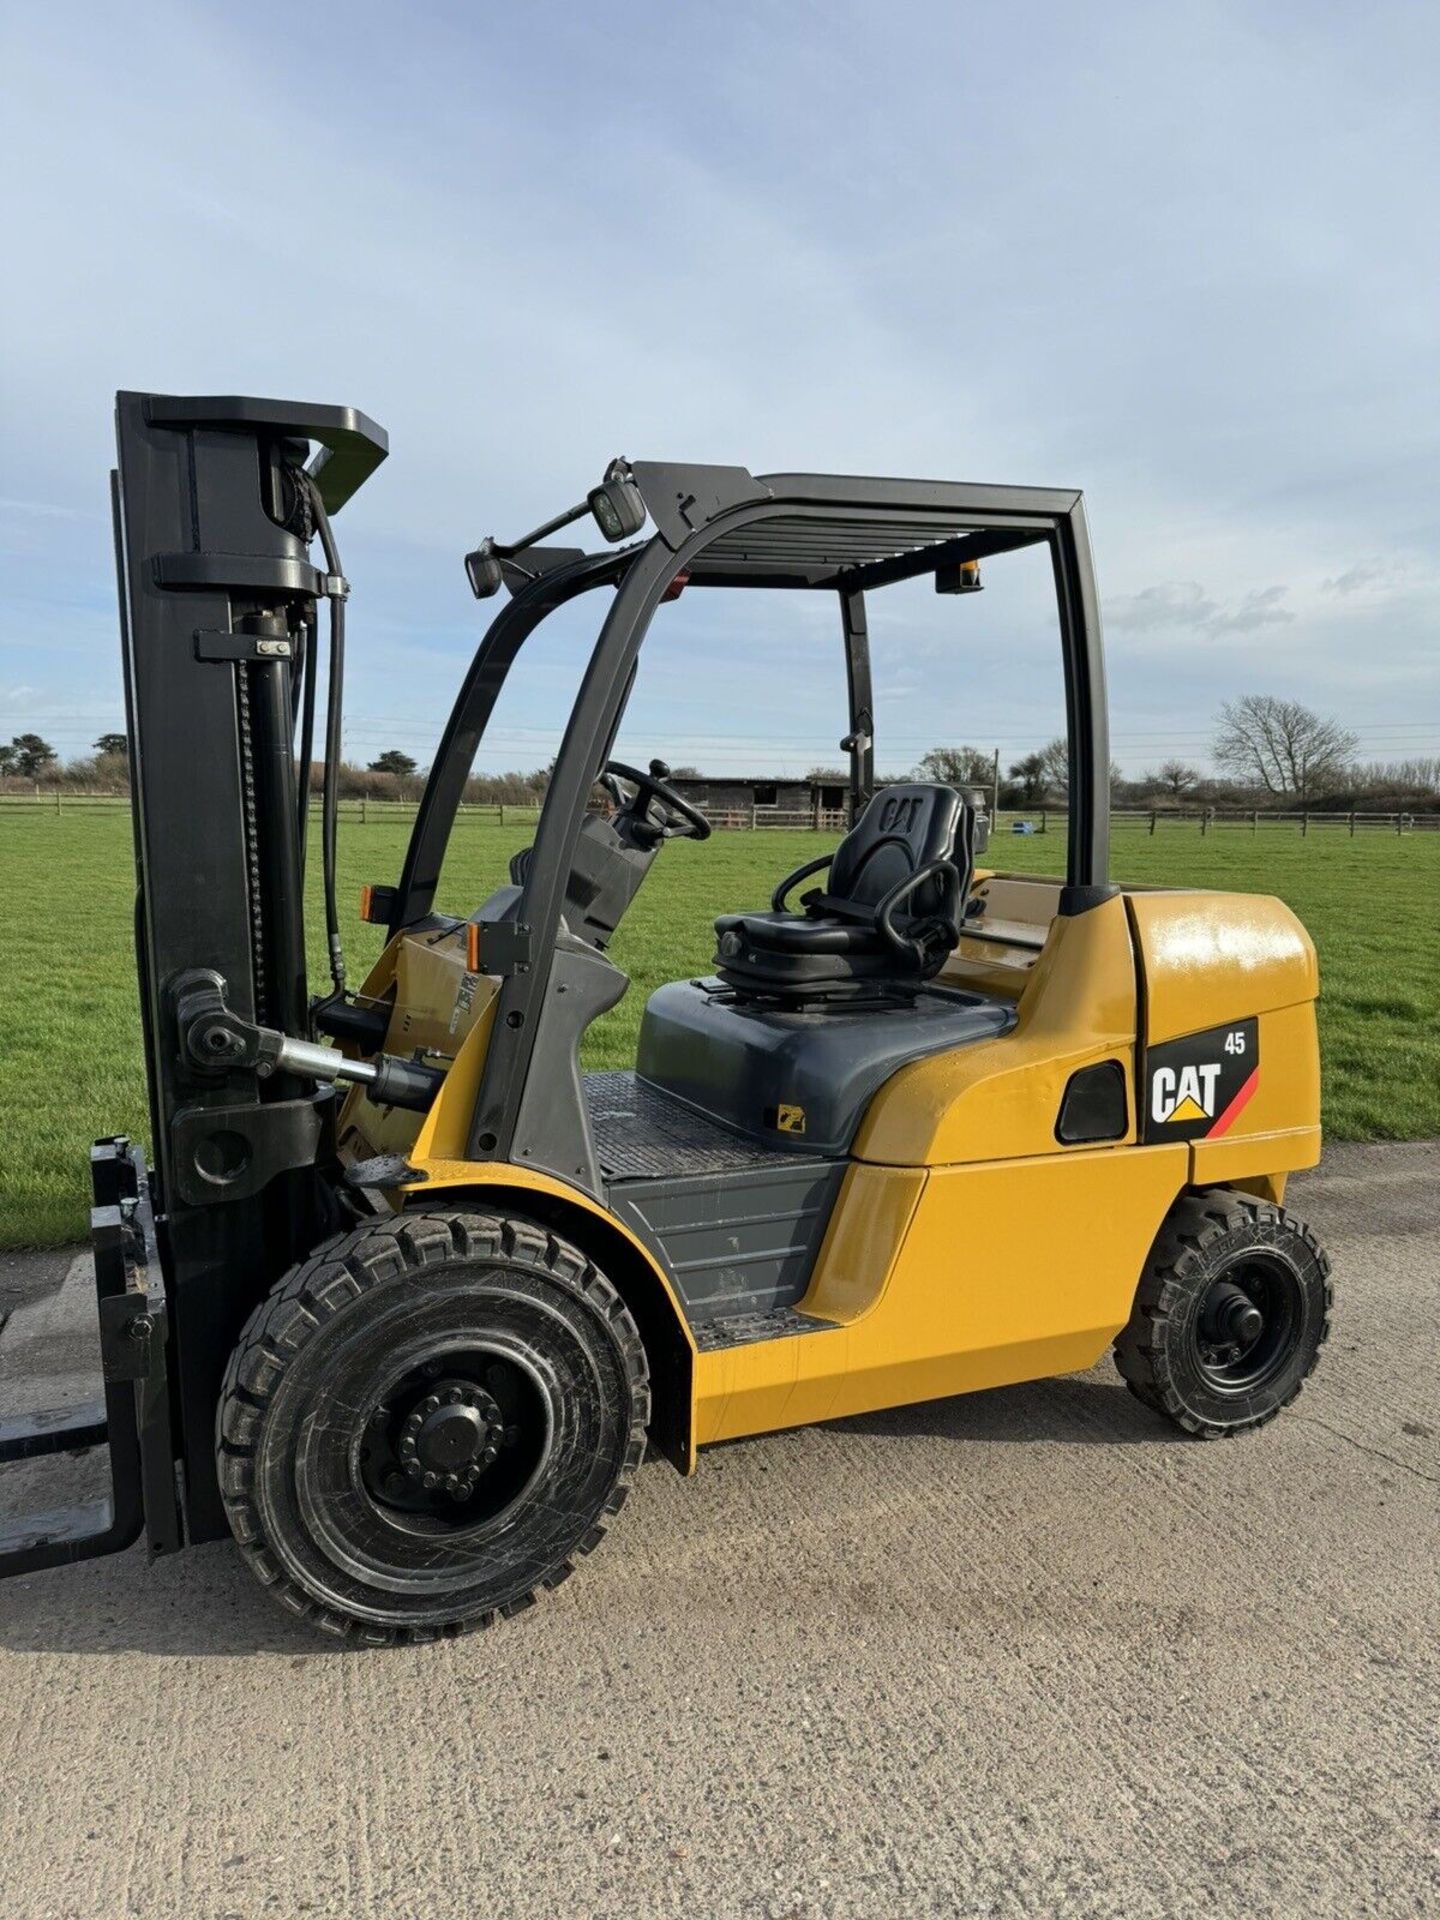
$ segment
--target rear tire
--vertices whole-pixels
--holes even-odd
[[[227,1517],[248,1566],[283,1607],[326,1631],[375,1643],[424,1640],[487,1625],[529,1606],[597,1545],[627,1494],[644,1450],[649,1401],[647,1361],[637,1328],[617,1292],[581,1251],[533,1222],[472,1212],[428,1210],[372,1223],[336,1238],[286,1277],[252,1315],[230,1360],[217,1413],[218,1467]]]
[[[1166,1220],[1141,1277],[1130,1322],[1115,1343],[1115,1363],[1133,1395],[1191,1435],[1207,1439],[1226,1437],[1266,1424],[1298,1395],[1328,1335],[1332,1295],[1329,1260],[1311,1229],[1278,1206],[1232,1191],[1216,1189],[1182,1196]]]

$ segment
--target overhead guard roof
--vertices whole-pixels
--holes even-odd
[[[761,506],[761,517],[721,534],[690,563],[691,584],[865,589],[929,572],[955,560],[979,558],[1046,540],[1056,519],[1075,508],[1078,492],[849,476],[784,474],[752,477],[742,469],[701,469],[715,480],[716,504]],[[636,464],[635,471],[660,534],[673,546],[688,529],[661,495],[664,481],[683,471]]]

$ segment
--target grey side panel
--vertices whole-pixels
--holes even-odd
[[[610,1187],[611,1208],[640,1236],[662,1252],[692,1326],[790,1307],[805,1293],[846,1164],[791,1160],[721,1173],[626,1180]]]
[[[629,984],[627,976],[591,947],[564,932],[557,943],[534,1050],[533,1064],[514,1129],[515,1161],[540,1167],[600,1197],[603,1189],[579,1062],[580,1044],[588,1024],[619,1002]]]
[[[920,1058],[1009,1032],[1017,1016],[1013,1004],[943,988],[919,992],[912,1003],[850,1011],[789,1011],[738,1000],[713,980],[661,986],[648,1002],[641,1031],[637,1066],[642,1079],[698,1110],[698,1114],[763,1142],[772,1150],[830,1157],[847,1153],[871,1097],[901,1066]],[[780,1106],[801,1108],[804,1131],[779,1131]]]
[[[768,1315],[790,1307],[805,1293],[847,1162],[792,1154],[737,1134],[623,1070],[586,1074],[584,1086],[593,1137],[610,1207],[663,1261],[676,1287],[688,1320],[697,1329],[714,1321]]]

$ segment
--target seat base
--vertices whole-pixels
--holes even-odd
[[[830,997],[860,991],[874,994],[876,981],[892,984],[903,979],[919,985],[922,977],[918,963],[910,965],[874,926],[833,920],[811,920],[802,915],[779,912],[756,912],[721,916],[716,921],[718,978],[740,992],[790,999]]]
[[[870,1099],[891,1075],[910,1061],[1008,1032],[1017,1017],[1013,1003],[949,988],[872,983],[869,999],[840,998],[821,1007],[767,1003],[710,979],[667,984],[650,997],[642,1023],[637,1064],[639,1077],[734,1132],[780,1151],[829,1157],[847,1153]]]

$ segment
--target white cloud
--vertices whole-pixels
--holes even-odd
[[[1218,603],[1195,581],[1155,584],[1129,596],[1120,596],[1108,603],[1106,614],[1109,625],[1141,632],[1190,629],[1209,634],[1253,631],[1261,626],[1291,624],[1297,616],[1283,604],[1288,589],[1279,585],[1252,589],[1233,601]]]
[[[1347,597],[1370,587],[1388,583],[1395,577],[1396,569],[1385,561],[1371,560],[1356,563],[1338,575],[1321,581],[1321,592]]]

